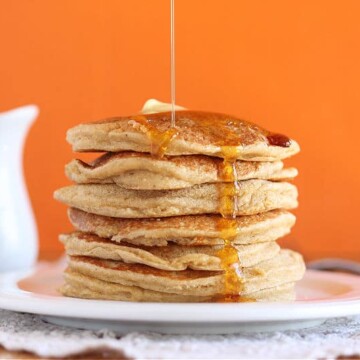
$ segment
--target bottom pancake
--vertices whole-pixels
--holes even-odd
[[[224,271],[207,271],[195,270],[169,271],[157,269],[146,265],[138,264],[129,264],[117,261],[104,260],[80,256],[70,256],[68,261],[69,269],[80,274],[107,282],[133,287],[137,287],[158,292],[165,293],[196,297],[201,296],[211,297],[212,298],[218,295],[223,295],[225,284]],[[241,282],[241,286],[234,295],[245,295],[299,280],[303,277],[305,270],[305,266],[301,255],[295,252],[288,250],[281,250],[278,255],[271,259],[260,263],[252,267],[246,268],[241,268],[241,274],[239,274]]]
[[[71,297],[91,299],[106,300],[141,302],[210,302],[215,299],[210,296],[197,296],[173,294],[150,290],[135,286],[128,286],[104,281],[88,276],[69,269],[65,273],[65,279],[66,283],[61,287],[60,291],[63,295]],[[261,290],[244,296],[240,301],[248,302],[249,301],[291,301],[295,299],[294,283],[287,283],[275,287]]]

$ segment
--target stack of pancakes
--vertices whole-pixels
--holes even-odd
[[[77,184],[55,191],[55,198],[69,206],[69,219],[77,231],[59,236],[68,254],[68,267],[65,273],[65,283],[61,289],[63,295],[84,298],[135,301],[178,302],[229,301],[278,301],[294,299],[294,283],[302,278],[305,269],[301,254],[280,248],[276,240],[289,233],[296,217],[287,210],[297,207],[297,188],[287,181],[298,175],[295,168],[285,168],[281,160],[300,151],[297,143],[283,135],[271,133],[253,124],[228,115],[193,111],[176,111],[176,127],[170,127],[171,112],[115,118],[93,123],[82,124],[68,131],[67,138],[75,152],[106,152],[90,164],[75,159],[66,166],[66,175]]]

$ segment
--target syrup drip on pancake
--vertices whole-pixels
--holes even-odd
[[[243,289],[241,271],[238,254],[233,242],[238,232],[236,219],[237,211],[237,196],[239,191],[239,187],[237,179],[236,162],[238,157],[239,135],[231,130],[233,123],[231,120],[222,119],[222,121],[217,121],[210,116],[204,116],[196,122],[196,127],[199,131],[199,133],[210,134],[217,140],[214,144],[220,146],[221,150],[220,155],[224,159],[222,165],[219,169],[220,178],[224,181],[220,186],[220,192],[219,211],[222,217],[218,222],[217,227],[224,242],[223,248],[216,253],[220,259],[222,268],[224,272],[224,286],[223,293],[214,300],[221,302],[234,302],[253,301],[239,295]],[[145,128],[148,137],[151,143],[151,153],[153,156],[162,157],[166,152],[170,143],[178,133],[177,129],[172,127],[166,131],[161,131],[151,124],[148,118],[140,115],[132,118]],[[284,135],[278,134],[268,133],[266,137],[269,144],[274,146],[287,147],[291,145],[291,140]],[[251,125],[255,129],[257,125]]]
[[[179,132],[175,128],[171,128],[163,132],[160,131],[150,123],[146,117],[141,115],[133,116],[133,120],[142,125],[145,129],[148,137],[151,143],[151,154],[156,157],[163,157],[170,143],[173,139]]]
[[[223,146],[221,149],[224,160],[220,172],[221,179],[226,183],[222,184],[220,195],[220,199],[219,210],[223,218],[219,220],[217,226],[224,244],[223,248],[217,252],[217,256],[220,258],[222,267],[224,271],[224,287],[223,294],[218,300],[222,302],[238,302],[243,300],[239,295],[242,289],[241,274],[241,270],[239,264],[238,252],[232,244],[237,234],[237,224],[236,220],[237,206],[237,195],[238,191],[237,174],[235,164],[237,156],[237,149],[233,146]]]
[[[267,138],[269,145],[283,147],[290,147],[291,145],[291,139],[286,136],[282,134],[270,133],[267,137]]]
[[[224,285],[223,294],[214,300],[221,302],[234,302],[247,301],[238,294],[242,291],[241,272],[239,264],[238,252],[232,244],[237,234],[237,224],[236,220],[237,208],[237,198],[238,188],[237,175],[235,163],[238,156],[238,148],[232,144],[239,144],[238,135],[231,131],[226,126],[215,127],[214,122],[206,118],[198,122],[203,131],[210,132],[218,131],[221,148],[221,154],[224,160],[219,170],[221,179],[225,182],[220,186],[220,194],[219,211],[222,216],[217,225],[219,231],[224,242],[223,248],[216,253],[220,259],[224,274]],[[170,143],[177,134],[177,129],[171,128],[162,132],[152,125],[145,116],[140,115],[132,118],[137,122],[145,127],[146,133],[151,143],[151,155],[161,157],[165,154]],[[224,147],[223,140],[232,145]],[[232,125],[227,123],[226,125]]]
[[[98,124],[104,122],[108,123],[120,121],[129,121],[133,120],[137,122],[145,128],[160,135],[172,129],[177,131],[178,138],[184,141],[199,143],[203,142],[207,145],[217,146],[221,149],[223,147],[231,146],[239,148],[239,156],[241,152],[240,146],[246,147],[258,143],[265,143],[271,146],[281,147],[286,148],[292,146],[292,140],[285,135],[274,133],[262,128],[255,124],[224,114],[201,111],[179,110],[175,111],[176,128],[172,128],[171,123],[172,111],[150,113],[146,113],[142,115],[131,116],[104,120]],[[224,157],[220,150],[219,156]]]

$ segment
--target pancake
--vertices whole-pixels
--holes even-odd
[[[60,235],[60,240],[65,246],[66,254],[73,256],[84,256],[130,263],[142,264],[159,269],[173,271],[177,271],[189,269],[213,271],[222,271],[221,260],[216,254],[224,246],[185,246],[171,245],[159,247],[141,247],[128,244],[125,243],[121,245],[94,235],[78,232],[76,233]],[[265,242],[251,245],[233,245],[238,252],[239,264],[242,267],[251,267],[263,261],[268,260],[274,257],[279,253],[280,248],[276,242]]]
[[[68,178],[73,181],[80,184],[94,183],[109,184],[116,184],[126,189],[149,190],[178,189],[206,183],[215,183],[229,181],[224,175],[224,170],[223,160],[217,158],[197,155],[168,157],[160,159],[145,153],[124,152],[126,153],[107,153],[89,164],[79,160],[73,160],[66,166],[65,171]],[[282,161],[268,162],[253,162],[237,161],[235,166],[238,180],[258,179],[281,180],[294,178],[297,174],[297,170],[293,168],[284,169]]]
[[[224,273],[221,271],[204,271],[196,270],[168,271],[156,269],[142,264],[128,264],[117,261],[104,260],[86,257],[78,257],[70,256],[68,260],[68,265],[70,269],[81,274],[107,282],[115,283],[127,286],[134,286],[153,291],[183,295],[198,296],[208,296],[212,297],[222,294],[224,287]],[[242,288],[238,295],[245,295],[265,289],[300,280],[304,276],[305,266],[303,260],[300,254],[289,250],[281,250],[278,255],[271,259],[260,263],[252,267],[246,268],[241,268],[241,278]]]
[[[176,130],[170,128],[171,112],[113,118],[91,123],[81,124],[67,131],[67,140],[72,146],[74,151],[107,151],[111,152],[128,151],[159,153],[159,148],[163,155],[187,155],[198,154],[222,157],[227,157],[227,148],[236,147],[236,159],[258,161],[271,161],[283,159],[296,154],[299,150],[299,145],[294,141],[281,134],[274,134],[256,125],[229,115],[197,111],[176,111]]]
[[[72,224],[76,229],[84,232],[93,233],[103,238],[107,238],[118,243],[128,243],[141,246],[164,246],[171,244],[190,246],[207,245],[214,246],[223,244],[221,225],[222,217],[218,215],[200,215],[145,219],[129,219],[108,217],[89,213],[71,207],[68,211],[69,218]],[[234,244],[242,245],[273,241],[289,233],[296,220],[294,215],[284,210],[275,210],[250,216],[242,216],[235,219],[237,226],[237,234],[233,240]]]
[[[55,198],[69,206],[78,208],[84,211],[100,215],[115,217],[132,218],[164,217],[173,216],[220,213],[221,193],[226,193],[225,184],[209,184],[197,185],[190,188],[174,190],[125,190],[116,185],[94,184],[84,184],[65,187],[55,192]],[[238,189],[236,198],[237,204],[236,215],[251,215],[279,208],[290,209],[297,207],[297,190],[294,185],[284,182],[272,182],[263,180],[238,181]]]
[[[196,296],[176,294],[167,293],[144,289],[136,286],[128,286],[104,281],[88,276],[82,274],[71,269],[67,269],[64,275],[65,279],[65,284],[60,288],[60,292],[66,296],[80,298],[106,300],[142,302],[204,302],[213,300],[212,296]],[[294,283],[287,283],[275,287],[262,290],[244,296],[243,301],[291,301],[295,299]]]

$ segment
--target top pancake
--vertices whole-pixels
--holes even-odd
[[[230,157],[243,160],[262,161],[273,161],[283,159],[293,155],[299,151],[299,144],[283,135],[272,133],[256,125],[229,115],[197,111],[176,111],[176,129],[171,129],[171,112],[113,118],[91,123],[81,124],[69,130],[67,134],[67,140],[72,146],[74,151],[105,151],[116,152],[120,151],[155,152],[154,147],[160,147],[164,155],[184,155],[199,154],[227,158],[231,152]]]

